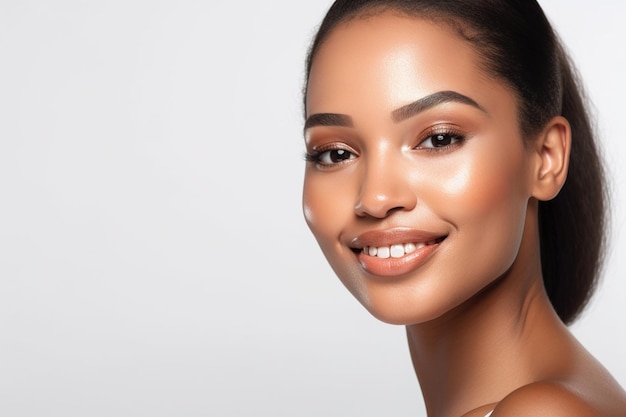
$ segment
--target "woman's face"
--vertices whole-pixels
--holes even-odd
[[[305,141],[308,157],[304,184],[303,203],[305,217],[327,260],[346,287],[375,316],[390,323],[409,324],[432,320],[468,300],[507,271],[516,259],[524,233],[530,190],[530,152],[525,147],[519,131],[515,96],[503,83],[485,74],[471,45],[445,26],[424,20],[385,14],[342,24],[330,34],[315,57],[308,84]]]

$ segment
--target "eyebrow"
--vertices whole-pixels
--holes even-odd
[[[392,118],[395,123],[398,123],[402,121],[438,105],[450,102],[455,102],[472,106],[487,114],[487,111],[483,108],[474,100],[469,97],[454,91],[440,91],[424,97],[411,103],[397,109],[392,112]]]
[[[446,103],[453,102],[469,105],[478,109],[487,114],[487,111],[471,98],[457,92],[448,90],[434,93],[419,99],[411,103],[392,111],[391,115],[394,122],[397,123],[414,116],[433,107]],[[349,115],[334,113],[319,113],[309,116],[305,123],[304,130],[319,126],[327,126],[354,127],[352,119]]]
[[[320,113],[309,116],[306,120],[304,130],[317,126],[334,126],[349,127],[353,127],[353,122],[351,117],[343,114],[329,113]]]

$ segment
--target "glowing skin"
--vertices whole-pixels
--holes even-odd
[[[621,416],[626,408],[626,394],[605,370],[574,339],[552,309],[542,285],[536,201],[554,198],[566,179],[571,129],[563,117],[555,117],[534,138],[521,138],[516,97],[505,83],[485,72],[473,47],[444,24],[386,13],[341,24],[329,34],[314,59],[307,89],[305,143],[308,153],[303,195],[304,216],[328,261],[348,290],[376,317],[390,323],[405,324],[413,363],[430,417],[482,417],[496,407],[492,417],[520,415],[581,416]]]
[[[501,83],[488,78],[478,68],[474,51],[466,42],[430,24],[396,25],[382,37],[374,23],[360,31],[357,22],[335,31],[316,57],[309,82],[307,116],[332,113],[348,116],[353,127],[341,125],[309,127],[306,132],[306,146],[309,153],[339,149],[350,152],[355,158],[328,166],[312,163],[307,165],[304,198],[306,218],[328,260],[345,285],[370,312],[384,321],[406,324],[422,322],[435,318],[463,302],[506,272],[517,257],[523,236],[528,200],[531,194],[530,170],[532,154],[525,147],[518,128],[515,96]],[[353,241],[366,231],[393,231],[400,228],[419,231],[426,236],[409,241],[403,235],[385,242],[383,237],[373,237],[367,246],[389,246],[393,244],[422,243],[444,237],[442,242],[428,247],[420,262],[403,265],[355,255]],[[450,99],[401,120],[393,115],[402,107],[436,93],[449,91],[472,100],[481,107]],[[429,138],[434,134],[451,135],[448,146],[434,148]]]

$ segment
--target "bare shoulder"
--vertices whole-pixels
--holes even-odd
[[[626,404],[622,401],[607,403],[603,401],[594,401],[594,398],[583,397],[580,393],[562,383],[549,381],[541,381],[524,386],[512,392],[497,405],[491,417],[527,417],[534,416],[557,417],[622,417],[626,416]]]

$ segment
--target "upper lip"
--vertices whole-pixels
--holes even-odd
[[[391,229],[379,230],[373,230],[365,232],[352,239],[348,245],[353,249],[362,249],[367,246],[374,246],[378,247],[385,246],[390,246],[395,244],[414,243],[425,243],[448,236],[444,233],[438,233],[409,228],[400,227]]]

